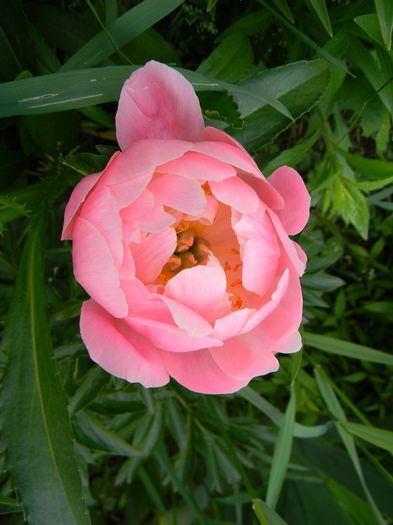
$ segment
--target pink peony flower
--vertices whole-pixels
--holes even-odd
[[[299,246],[287,236],[301,231],[309,218],[310,197],[301,178],[293,168],[280,167],[267,180],[241,145],[221,131],[204,125],[199,102],[189,82],[175,70],[156,62],[151,62],[131,75],[122,88],[116,120],[118,142],[122,151],[114,154],[103,172],[87,176],[77,185],[66,207],[62,239],[72,239],[75,277],[92,298],[83,304],[80,324],[82,337],[92,359],[113,375],[150,387],[163,386],[172,377],[190,390],[205,393],[230,393],[244,387],[252,378],[275,371],[279,365],[275,354],[299,351],[302,344],[298,330],[302,315],[302,298],[299,279],[305,268],[306,256]]]

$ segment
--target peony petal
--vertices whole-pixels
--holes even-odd
[[[209,182],[210,189],[215,197],[221,202],[242,213],[253,213],[258,209],[259,203],[259,199],[255,191],[238,177],[231,177],[222,181],[218,182],[213,181]]]
[[[236,168],[248,173],[254,174],[257,178],[263,179],[263,176],[253,160],[245,150],[227,142],[213,142],[208,141],[196,143],[190,146],[190,150],[204,154],[226,163],[230,164]]]
[[[157,167],[156,171],[160,173],[165,173],[172,174],[201,181],[208,181],[212,180],[219,181],[236,175],[236,171],[232,165],[209,156],[190,151],[186,153],[181,157],[177,159]]]
[[[270,211],[269,214],[280,241],[287,255],[289,260],[300,277],[304,273],[305,269],[305,262],[304,251],[300,252],[288,235],[282,224],[280,219],[276,213]]]
[[[102,173],[98,173],[96,174],[88,175],[81,180],[74,189],[67,204],[64,215],[64,221],[61,239],[63,240],[72,239],[73,228],[74,226],[78,211],[88,195],[99,179]]]
[[[185,331],[193,337],[203,337],[212,334],[213,330],[209,322],[203,317],[187,306],[160,294],[158,297],[167,305],[177,326]]]
[[[75,224],[73,236],[73,260],[75,276],[77,280],[92,298],[115,317],[123,317],[127,315],[128,307],[124,294],[120,287],[118,271],[115,269],[113,258],[106,241],[99,230],[92,224],[88,221],[82,218],[78,218]]]
[[[204,126],[202,115],[198,99],[191,84],[178,72],[167,66],[151,60],[143,67],[133,73],[123,86],[120,97],[116,119],[116,129],[118,143],[123,150],[129,147],[132,143],[141,139],[183,139],[196,142],[201,136]]]
[[[144,176],[150,181],[156,167],[182,156],[187,151],[193,146],[189,142],[177,140],[166,140],[152,139],[150,140],[141,140],[133,144],[125,151],[119,152],[112,157],[109,164],[103,173],[100,183],[111,186],[116,184],[125,183],[131,183],[132,187],[136,178],[143,189]],[[121,191],[119,191],[119,196],[121,199]]]
[[[248,320],[256,313],[256,309],[246,308],[242,308],[242,309],[234,311],[223,317],[216,320],[214,326],[214,335],[220,339],[224,340],[228,339],[237,335],[241,332],[245,325]]]
[[[257,178],[254,176],[247,173],[239,173],[239,177],[246,183],[253,188],[259,197],[262,202],[267,206],[273,210],[281,210],[284,206],[284,202],[283,198],[279,192],[274,188],[274,186],[264,179]]]
[[[248,290],[262,296],[271,291],[272,287],[276,283],[278,266],[281,253],[280,247],[274,230],[265,213],[261,222],[261,229],[256,233],[255,237],[250,238],[245,242],[243,250],[243,261],[242,282],[244,287]]]
[[[246,334],[231,338],[225,341],[224,345],[220,348],[210,349],[210,352],[214,360],[224,373],[239,380],[245,380],[249,381],[253,377],[267,374],[275,371],[279,368],[279,364],[270,347],[262,343],[257,331],[252,331]]]
[[[206,207],[206,197],[199,183],[193,180],[177,175],[168,175],[160,175],[152,181],[149,186],[149,190],[154,194],[156,201],[162,204],[191,215],[201,215]]]
[[[289,270],[285,269],[277,283],[276,288],[272,294],[270,300],[264,303],[250,318],[246,323],[242,329],[242,333],[248,332],[252,330],[277,309],[279,305],[286,293],[288,288],[289,282]]]
[[[175,252],[177,239],[175,230],[169,227],[158,233],[152,233],[148,235],[139,243],[132,243],[130,246],[134,258],[136,269],[136,275],[143,283],[152,283],[157,278],[168,259]]]
[[[122,232],[122,226],[119,211],[115,201],[111,193],[107,187],[103,186],[94,189],[85,203],[80,213],[80,217],[86,220],[99,230],[101,234],[104,238],[110,250],[114,260],[115,265],[118,269],[122,261],[123,257]]]
[[[284,208],[277,213],[288,234],[293,235],[297,234],[304,228],[308,221],[310,212],[310,196],[304,183],[303,180],[296,170],[287,166],[283,166],[274,171],[268,180],[278,191],[284,199]]]
[[[190,390],[196,392],[208,394],[225,394],[235,392],[239,390],[247,384],[250,380],[238,380],[225,374],[217,365],[210,354],[209,350],[201,350],[201,351],[178,354],[162,351],[161,354],[167,370],[170,375],[179,383]]]
[[[139,333],[148,338],[154,345],[163,350],[175,353],[191,352],[205,348],[222,346],[223,342],[214,337],[205,336],[201,337],[194,337],[174,324],[170,324],[159,320],[137,315],[135,314],[125,319],[128,325],[133,328]],[[160,305],[167,307],[162,301]]]
[[[238,148],[244,152],[248,157],[249,155],[247,151],[242,144],[232,137],[223,131],[213,127],[207,126],[203,131],[202,137],[203,141],[207,141],[222,142],[229,144]],[[254,164],[255,169],[259,171],[258,167],[251,157],[250,158]]]
[[[147,387],[159,387],[168,383],[169,377],[159,351],[144,337],[130,329],[124,322],[112,317],[94,301],[90,300],[83,303],[81,313],[80,326],[82,338],[87,348],[91,358],[109,373],[133,383],[138,382]]]
[[[227,285],[225,273],[220,265],[216,264],[215,266],[207,266],[199,265],[192,268],[183,270],[168,281],[165,290],[164,295],[190,308],[209,321],[213,321],[218,317],[225,315],[229,311],[230,307],[227,293],[226,292]]]

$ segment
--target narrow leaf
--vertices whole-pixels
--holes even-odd
[[[52,352],[46,312],[46,294],[44,272],[44,242],[46,221],[44,213],[30,231],[22,256],[4,338],[8,361],[1,395],[3,419],[3,445],[6,450],[6,459],[29,522],[42,525],[88,525],[90,521],[82,498],[81,485],[73,444],[66,404]]]
[[[376,363],[383,364],[389,366],[393,366],[393,355],[368,347],[354,343],[352,343],[331,337],[317,334],[313,334],[308,332],[304,332],[303,337],[304,344],[325,352]]]
[[[378,17],[380,27],[386,49],[389,50],[391,49],[392,34],[393,24],[393,4],[391,0],[374,0]]]
[[[283,423],[280,428],[275,446],[271,468],[269,476],[266,500],[267,505],[273,509],[276,507],[285,478],[288,467],[289,460],[291,455],[296,411],[296,401],[295,388],[292,386],[290,399],[286,410]]]
[[[338,424],[342,426],[346,430],[353,435],[360,438],[389,452],[393,455],[393,432],[388,430],[384,429],[377,428],[370,425],[366,425],[344,421],[339,421]]]
[[[309,0],[313,8],[325,29],[329,35],[329,36],[333,36],[333,33],[329,16],[325,0]]]
[[[107,58],[134,38],[142,33],[166,16],[183,3],[184,0],[162,0],[158,2],[155,0],[145,0],[118,18],[111,24],[95,36],[80,49],[62,66],[61,71],[67,71],[94,66],[100,63]]]

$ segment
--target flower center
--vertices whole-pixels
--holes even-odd
[[[177,242],[175,250],[166,263],[157,279],[160,284],[165,284],[175,275],[184,269],[191,268],[197,265],[203,265],[207,264],[210,251],[210,245],[207,240],[197,235],[197,226],[185,220],[175,227],[177,234]]]

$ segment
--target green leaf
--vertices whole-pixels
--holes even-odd
[[[94,418],[86,412],[75,414],[73,418],[75,433],[79,442],[87,447],[116,455],[129,457],[138,456],[142,456],[142,452],[129,444],[126,441],[116,434],[107,429],[101,422]]]
[[[336,422],[336,427],[349,456],[360,481],[367,499],[373,512],[373,521],[370,525],[376,524],[381,525],[385,525],[385,522],[379,510],[376,505],[372,496],[367,486],[362,469],[353,438],[339,425]],[[323,399],[329,411],[337,421],[338,420],[346,422],[347,420],[343,409],[331,385],[331,382],[327,375],[321,367],[317,366],[314,371],[317,384]]]
[[[251,404],[257,408],[278,426],[282,426],[284,419],[284,414],[276,408],[249,386],[239,391],[238,395],[244,398]],[[294,437],[301,438],[314,438],[322,436],[330,429],[331,425],[330,423],[316,426],[306,426],[295,422],[294,429]]]
[[[22,512],[23,509],[21,505],[13,498],[12,498],[5,496],[0,495],[0,514],[8,514],[13,513]]]
[[[338,421],[338,424],[351,434],[364,440],[391,453],[393,456],[393,432],[388,430],[374,427],[370,425],[366,425],[344,421]]]
[[[354,19],[355,23],[361,27],[366,34],[373,40],[379,44],[383,46],[383,39],[380,28],[377,15],[375,14],[368,14],[359,16]]]
[[[369,222],[369,210],[366,198],[358,188],[355,182],[339,174],[338,174],[332,178],[333,204],[332,211],[338,213],[342,218],[346,224],[352,224],[363,238],[363,239],[367,240],[368,236]]]
[[[393,24],[393,3],[389,0],[374,0],[378,17],[380,28],[382,34],[386,49],[389,50],[391,49],[392,34]]]
[[[291,454],[294,433],[294,429],[296,410],[296,391],[292,386],[290,399],[285,413],[283,422],[280,428],[274,450],[267,488],[266,502],[269,507],[275,509],[280,496],[281,489],[285,479]]]
[[[6,450],[7,462],[27,516],[30,523],[43,525],[64,524],[88,525],[90,521],[82,499],[81,486],[65,399],[51,349],[48,319],[46,313],[46,294],[44,272],[44,242],[47,217],[43,213],[38,222],[31,227],[23,252],[4,337],[4,344],[8,357],[1,397],[3,419],[3,445]]]
[[[332,37],[333,33],[325,0],[309,0],[312,6],[321,22],[328,34]]]
[[[307,153],[313,146],[320,136],[320,132],[318,131],[309,137],[301,141],[297,144],[291,148],[286,149],[281,151],[279,155],[267,163],[263,170],[264,175],[267,176],[271,175],[274,170],[284,165],[287,165],[294,168],[304,160]]]
[[[293,23],[294,19],[291,11],[288,5],[287,0],[273,0],[274,3],[285,17]]]
[[[98,367],[94,367],[87,372],[82,383],[69,402],[69,410],[71,414],[73,414],[90,404],[97,396],[104,385],[109,381],[110,377],[105,371]]]
[[[249,41],[247,37],[240,33],[231,32],[226,38],[225,37],[206,59],[198,67],[197,72],[207,76],[220,79],[229,82],[236,82],[246,75],[253,62],[253,52]]]
[[[331,479],[327,479],[326,485],[332,493],[339,504],[344,510],[347,516],[357,525],[362,525],[365,523],[372,523],[374,520],[371,508],[365,501],[342,485]]]
[[[145,31],[170,13],[183,3],[184,0],[161,0],[158,4],[156,0],[145,0],[129,10],[95,36],[73,55],[61,68],[62,71],[69,71],[75,69],[80,69],[93,66],[100,63],[126,44],[131,40]]]
[[[287,523],[263,501],[259,499],[253,499],[252,502],[252,506],[255,513],[261,525],[287,525]]]
[[[285,129],[292,123],[290,119],[267,102],[263,103],[255,94],[278,101],[284,105],[295,119],[311,109],[325,92],[330,76],[328,64],[322,60],[298,62],[264,71],[239,85],[244,89],[244,93],[232,92],[239,105],[239,109],[244,122],[242,130],[232,129],[232,133],[243,145],[254,150],[272,140],[277,134]]]
[[[323,351],[329,353],[376,363],[383,364],[389,366],[393,366],[393,355],[368,347],[327,336],[317,334],[313,334],[308,332],[303,332],[303,339],[304,345],[312,347]]]
[[[350,165],[369,179],[374,179],[378,180],[387,178],[393,176],[393,163],[378,159],[368,159],[358,155],[350,153],[340,148],[337,149],[343,157],[347,160]]]

